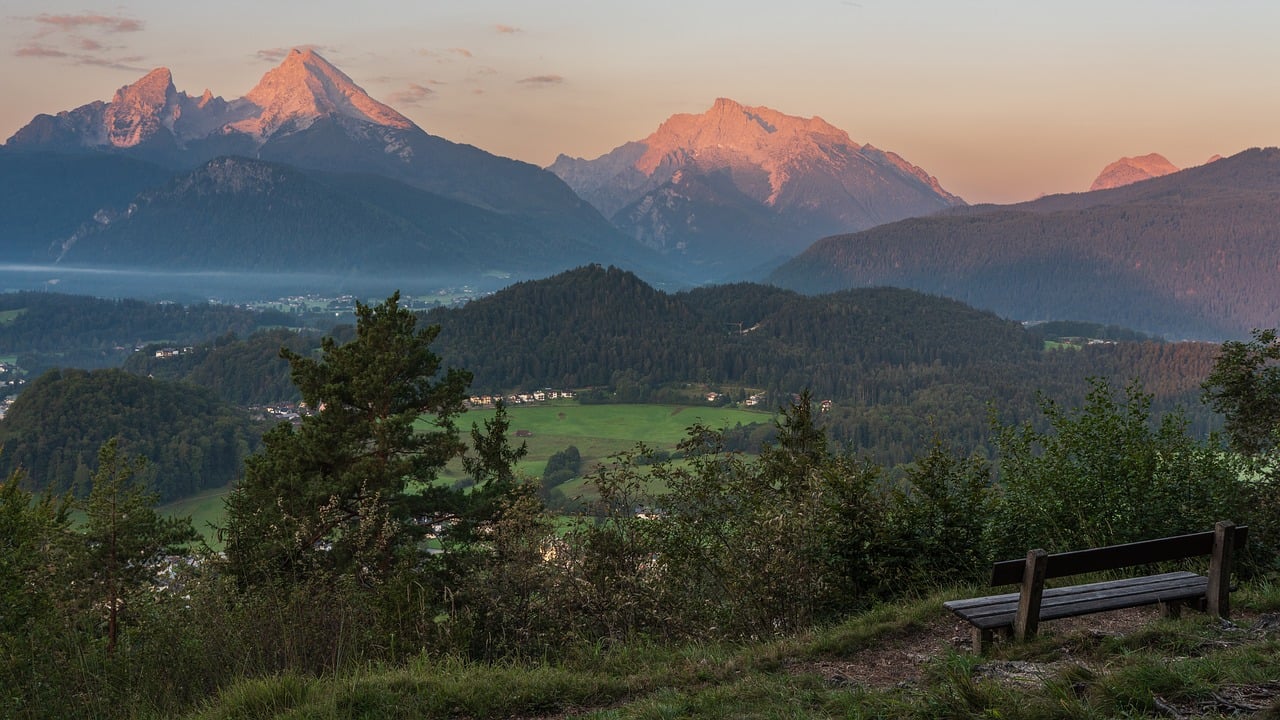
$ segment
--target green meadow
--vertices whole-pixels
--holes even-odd
[[[13,322],[18,317],[25,313],[27,309],[23,308],[21,309],[16,309],[0,311],[0,325],[7,325]]]
[[[197,495],[179,500],[159,506],[157,510],[161,515],[178,516],[190,516],[196,531],[200,533],[211,548],[220,552],[223,548],[222,542],[218,538],[214,527],[223,524],[225,515],[224,504],[225,497],[230,491],[230,486],[206,491]]]
[[[716,429],[771,421],[774,415],[768,412],[693,406],[644,404],[628,405],[579,405],[571,401],[508,407],[510,441],[514,444],[525,443],[529,453],[516,469],[529,477],[540,478],[550,456],[574,444],[582,455],[584,474],[613,454],[634,448],[639,441],[655,449],[673,451],[692,425],[699,423]],[[231,488],[221,488],[161,506],[158,510],[167,515],[190,515],[196,528],[215,551],[222,548],[212,527],[222,523],[224,498]],[[480,427],[494,416],[494,409],[469,410],[457,422],[467,440],[473,423]],[[463,478],[461,463],[454,461],[441,474],[441,480],[450,483]],[[571,496],[587,492],[580,479],[564,485],[564,492]],[[427,429],[427,421],[420,421],[420,429]]]
[[[715,429],[771,421],[773,413],[726,408],[649,404],[621,405],[581,405],[571,402],[555,402],[543,404],[508,407],[510,421],[509,438],[513,444],[525,443],[529,453],[517,468],[529,476],[540,477],[550,456],[572,445],[578,447],[585,471],[616,453],[634,448],[640,441],[655,449],[674,451],[690,426],[699,423]],[[494,409],[468,411],[460,421],[460,428],[469,429],[473,423],[481,427],[494,416]],[[445,472],[446,479],[461,479],[461,465],[451,465]]]

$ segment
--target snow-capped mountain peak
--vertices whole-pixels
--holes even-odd
[[[266,73],[257,85],[243,98],[233,104],[248,117],[230,124],[231,128],[263,140],[282,130],[296,131],[307,128],[319,118],[334,115],[388,127],[403,129],[413,127],[413,123],[395,110],[373,99],[348,76],[312,50],[293,49],[279,66]]]

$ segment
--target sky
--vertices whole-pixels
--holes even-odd
[[[39,113],[53,113],[111,97],[116,89],[161,66],[171,69],[177,89],[196,95],[207,89],[229,100],[247,93],[290,47],[312,47],[367,91],[436,135],[546,167],[560,154],[591,158],[649,134],[674,113],[704,113],[719,96],[797,116],[818,116],[849,133],[853,140],[896,152],[971,203],[1024,201],[1048,193],[1084,191],[1105,165],[1121,157],[1157,152],[1183,168],[1251,147],[1280,145],[1280,4],[1271,0],[1079,0],[1067,4],[1037,0],[792,0],[788,2],[676,0],[364,0],[222,0],[215,2],[6,0],[0,9],[0,138],[7,138]]]

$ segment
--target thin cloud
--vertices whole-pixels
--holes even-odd
[[[528,77],[515,81],[519,84],[525,84],[537,86],[546,86],[565,83],[565,79],[561,76],[556,74],[547,74]]]
[[[15,56],[20,57],[51,58],[61,58],[70,56],[66,52],[52,48],[36,45],[29,45],[18,48],[14,53]]]
[[[116,57],[107,57],[84,53],[72,53],[45,46],[32,44],[21,47],[13,52],[15,57],[36,58],[63,59],[74,65],[98,67],[136,72],[146,72],[150,69],[141,64],[145,58],[138,56]]]
[[[304,50],[310,50],[316,52],[321,52],[327,54],[331,54],[337,52],[334,48],[327,46],[315,44],[304,44],[302,45],[287,47],[277,47],[258,50],[255,54],[257,59],[274,64],[281,62],[293,49]]]
[[[392,105],[409,106],[413,106],[420,105],[432,97],[436,93],[433,89],[417,83],[410,83],[407,88],[390,94],[387,98]]]
[[[75,64],[136,72],[147,72],[152,69],[139,64],[146,58],[139,56],[132,56],[120,58],[104,58],[85,55],[73,56]]]
[[[86,12],[77,14],[63,14],[45,13],[16,19],[35,25],[35,31],[28,41],[13,52],[14,57],[60,59],[75,65],[101,67],[134,71],[146,71],[140,64],[145,59],[140,56],[121,56],[117,54],[124,47],[102,40],[107,36],[139,32],[146,28],[143,21],[133,17]]]
[[[494,27],[495,31],[501,34],[517,34],[523,32],[521,28],[514,26],[503,24],[496,24]]]
[[[144,29],[144,23],[140,20],[123,16],[84,13],[80,14],[41,14],[30,19],[54,31],[72,32],[84,29],[98,29],[108,32],[116,33],[123,32],[137,32]]]

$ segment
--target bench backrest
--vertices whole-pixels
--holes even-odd
[[[1098,572],[1151,563],[1163,562],[1213,554],[1215,532],[1204,532],[1092,549],[1052,554],[1048,556],[1045,571],[1045,578],[1063,577],[1090,572]],[[994,563],[991,581],[992,586],[1012,584],[1022,582],[1027,562],[1024,558]],[[1247,526],[1236,526],[1234,530],[1234,547],[1243,548],[1247,538]]]

